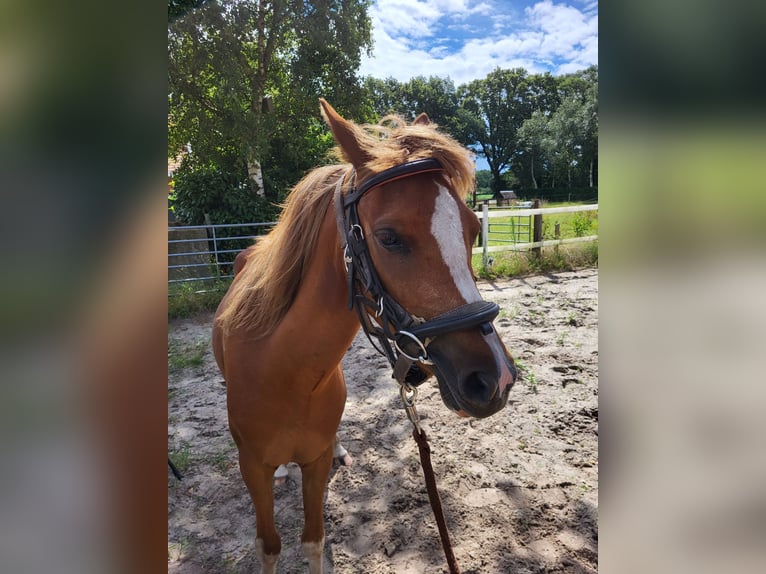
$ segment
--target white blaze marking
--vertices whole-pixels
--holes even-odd
[[[431,232],[438,245],[443,259],[448,268],[456,286],[466,303],[478,301],[482,299],[474,281],[466,261],[466,250],[463,235],[463,228],[458,203],[444,186],[438,185],[439,192],[436,198],[431,224]]]

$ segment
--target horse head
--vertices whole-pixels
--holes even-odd
[[[360,238],[364,251],[369,254],[370,279],[365,276],[361,282],[366,298],[379,287],[384,295],[373,294],[373,303],[394,308],[389,314],[371,312],[378,323],[400,352],[415,359],[421,369],[437,378],[443,402],[452,410],[463,416],[488,417],[503,408],[516,377],[514,362],[492,325],[498,307],[482,300],[471,269],[471,248],[480,229],[478,218],[463,201],[474,184],[474,166],[470,153],[451,138],[437,131],[424,113],[410,125],[395,125],[377,136],[343,118],[322,99],[322,109],[343,157],[352,164],[354,172],[343,204],[353,215],[351,238]],[[407,328],[387,323],[401,320]]]

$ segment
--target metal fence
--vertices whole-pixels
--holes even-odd
[[[203,225],[191,226],[168,226],[168,283],[209,282],[233,277],[233,261],[237,254],[251,244],[256,237],[264,234],[275,225],[275,222]]]
[[[488,221],[486,241],[490,240],[494,242],[516,244],[531,242],[533,229],[531,216],[509,216],[507,222],[496,222]],[[485,240],[484,235],[479,237],[479,245],[485,245]]]

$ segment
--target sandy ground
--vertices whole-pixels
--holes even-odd
[[[485,420],[460,419],[444,407],[435,382],[429,380],[421,387],[418,408],[431,442],[433,463],[457,558],[463,573],[595,572],[597,568],[598,522],[598,359],[597,318],[598,270],[591,269],[479,284],[484,297],[499,304],[502,310],[495,323],[504,341],[526,374],[514,387],[507,409]],[[344,360],[349,396],[339,434],[354,460],[353,466],[333,468],[325,497],[326,573],[437,573],[448,572],[425,489],[416,446],[387,364],[360,333]],[[169,379],[168,446],[171,457],[181,465],[184,477],[181,483],[168,473],[168,571],[177,574],[259,572],[253,549],[255,525],[253,508],[237,466],[237,453],[227,427],[224,388],[209,347],[211,314],[169,324],[171,353],[195,352],[202,357],[191,366],[172,368]],[[299,467],[290,464],[288,482],[276,490],[275,515],[283,546],[277,571],[284,573],[308,572],[299,541],[303,523]]]

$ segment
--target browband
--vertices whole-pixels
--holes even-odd
[[[364,182],[357,188],[352,190],[344,196],[343,204],[346,208],[355,203],[366,193],[377,186],[410,176],[422,173],[441,171],[444,169],[440,162],[435,159],[429,158],[427,159],[421,159],[395,166],[373,176]]]

